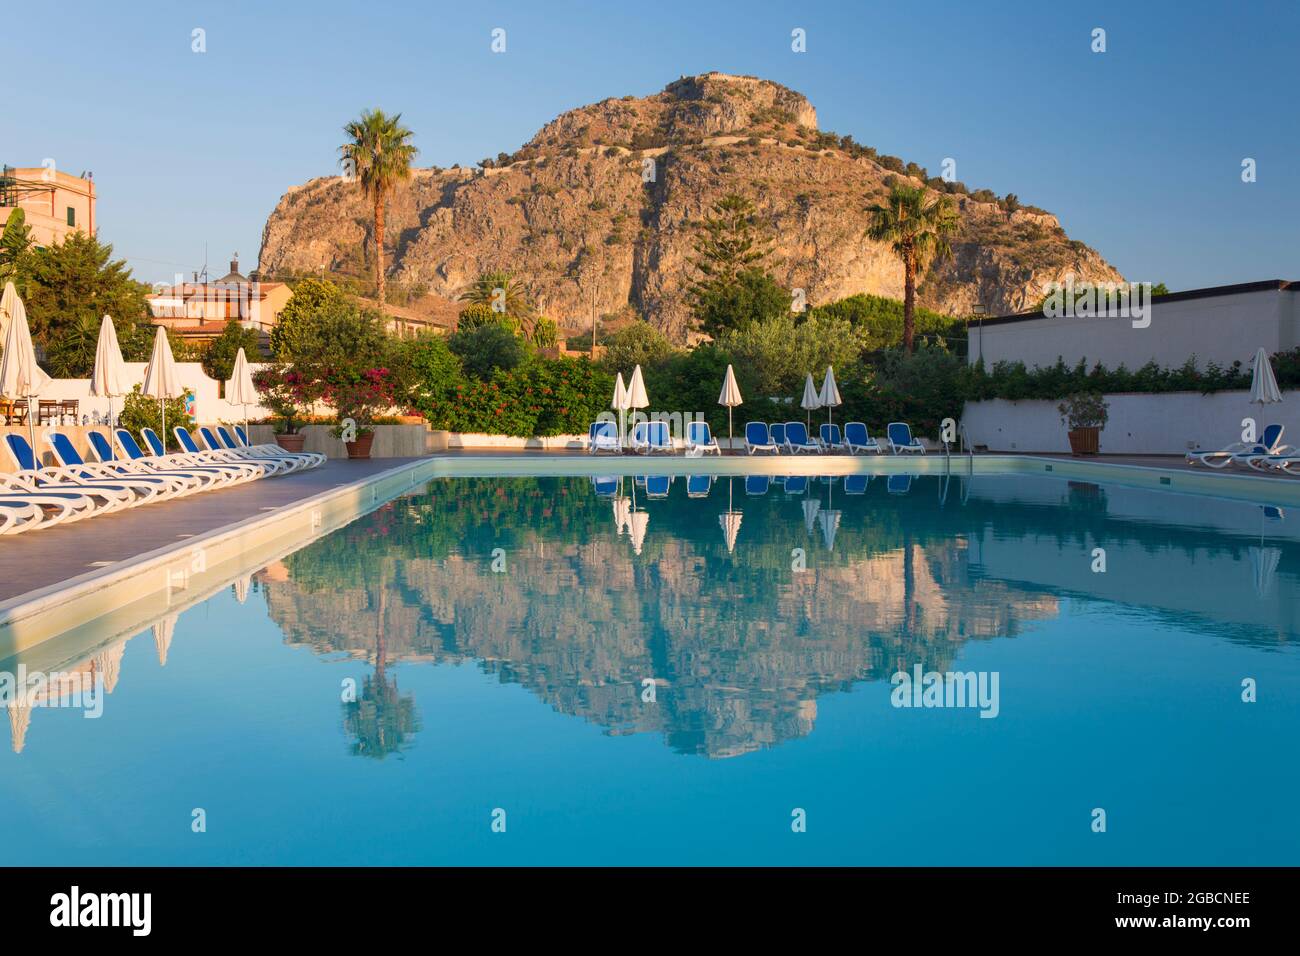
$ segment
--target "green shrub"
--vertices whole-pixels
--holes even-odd
[[[456,332],[448,338],[448,348],[459,357],[466,374],[481,380],[490,379],[498,370],[509,371],[521,364],[529,354],[525,343],[510,330],[496,322],[479,326],[471,330]]]
[[[119,426],[130,431],[143,446],[142,429],[148,427],[164,438],[166,449],[175,449],[179,446],[170,430],[178,425],[189,425],[185,410],[185,398],[165,399],[166,429],[163,423],[163,414],[159,400],[141,394],[140,385],[135,385],[131,393],[125,396],[123,407],[119,417]]]
[[[637,365],[652,367],[664,361],[674,352],[674,348],[665,335],[647,322],[637,321],[617,331],[608,339],[601,365],[613,372],[629,372]]]

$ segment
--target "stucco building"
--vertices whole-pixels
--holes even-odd
[[[13,167],[5,165],[0,172],[0,234],[13,208],[22,208],[34,240],[38,246],[48,246],[61,242],[71,233],[79,231],[94,235],[96,197],[93,174],[86,171],[77,177],[52,167]]]

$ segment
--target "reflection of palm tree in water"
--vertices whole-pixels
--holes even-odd
[[[374,674],[365,678],[359,698],[343,704],[345,730],[353,739],[352,754],[381,759],[391,753],[400,752],[408,742],[408,738],[419,730],[419,721],[412,696],[400,694],[395,678],[387,676],[386,619],[387,593],[381,574],[379,582],[376,621]],[[377,604],[372,598],[371,607]]]

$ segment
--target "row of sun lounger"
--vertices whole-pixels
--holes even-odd
[[[811,439],[804,422],[794,421],[783,423],[748,422],[744,431],[744,445],[747,454],[766,453],[778,454],[883,452],[887,450],[894,454],[925,453],[924,445],[912,435],[909,424],[898,422],[889,424],[884,442],[871,437],[865,424],[860,422],[846,423],[842,434],[839,425],[829,423],[820,425],[818,437]],[[664,453],[673,454],[676,450],[666,420],[637,423],[628,435],[626,447],[634,452],[644,454]],[[621,453],[625,445],[620,440],[617,424],[601,420],[590,425],[588,452],[594,454],[601,452]],[[720,449],[706,422],[692,421],[687,424],[684,449],[688,455],[721,454]]]
[[[757,496],[765,495],[773,484],[781,486],[786,494],[802,495],[816,479],[805,476],[790,476],[746,475],[743,481],[746,495]],[[675,476],[651,475],[634,477],[637,487],[642,488],[647,498],[667,498]],[[693,498],[707,498],[717,476],[698,474],[684,476],[687,496]],[[593,476],[591,480],[596,494],[602,497],[612,497],[618,493],[620,476]],[[865,494],[873,476],[864,474],[842,476],[843,491],[850,495]],[[886,489],[893,494],[907,494],[914,477],[908,474],[886,475]],[[824,484],[840,480],[831,476],[825,476],[820,479]]]
[[[1285,427],[1280,424],[1268,424],[1257,442],[1237,442],[1217,451],[1189,453],[1186,457],[1188,464],[1201,464],[1211,468],[1222,469],[1234,465],[1243,465],[1259,472],[1279,471],[1289,474],[1300,474],[1300,449],[1281,443]]]
[[[5,449],[16,471],[0,474],[0,534],[18,533],[205,491],[320,466],[326,457],[315,453],[290,453],[273,444],[251,445],[242,427],[200,426],[197,439],[185,426],[173,429],[181,451],[166,453],[161,439],[151,427],[141,431],[148,452],[125,427],[112,430],[117,449],[105,434],[94,430],[87,434],[95,461],[86,461],[67,434],[57,430],[46,431],[46,439],[58,465],[45,467],[26,438],[14,432],[4,436]]]

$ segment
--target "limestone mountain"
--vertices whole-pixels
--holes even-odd
[[[864,238],[870,204],[884,197],[895,178],[921,181],[925,171],[818,129],[815,108],[801,95],[769,80],[711,73],[679,79],[651,97],[610,99],[566,112],[546,125],[520,149],[478,168],[422,169],[394,192],[387,212],[394,282],[441,300],[454,300],[481,273],[502,267],[527,282],[541,311],[572,329],[590,328],[591,316],[635,311],[679,340],[688,332],[691,318],[685,297],[697,224],[720,197],[733,191],[751,198],[776,241],[769,269],[787,288],[804,290],[809,306],[864,292],[902,298],[903,268],[887,247]],[[994,314],[1024,309],[1041,299],[1043,285],[1073,275],[1076,281],[1119,281],[1121,275],[1090,247],[1069,239],[1053,215],[981,192],[954,192],[962,221],[952,257],[922,276],[920,304],[950,314],[964,314],[981,302]],[[354,183],[326,176],[292,188],[282,197],[263,230],[261,273],[278,276],[329,271],[365,276],[369,267],[371,212]],[[954,191],[936,178],[930,185]]]

